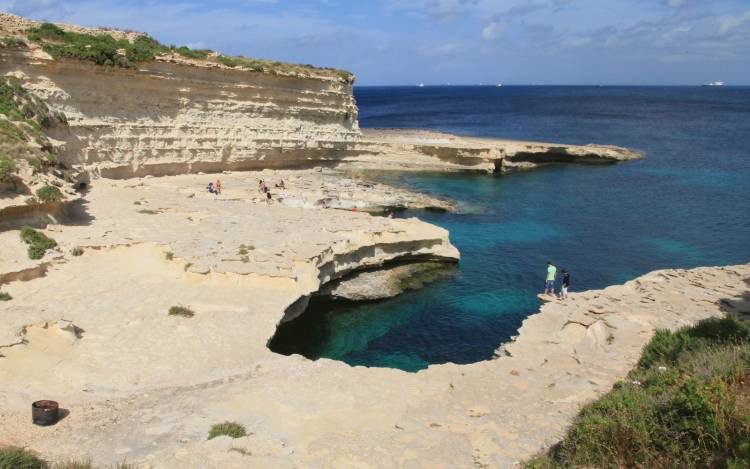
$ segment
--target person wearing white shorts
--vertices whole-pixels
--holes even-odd
[[[560,297],[562,299],[566,299],[568,296],[568,290],[570,282],[570,275],[568,271],[564,269],[562,271],[562,284],[561,288]]]

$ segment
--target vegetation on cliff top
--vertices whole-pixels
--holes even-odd
[[[625,381],[616,384],[611,392],[581,410],[562,442],[551,449],[549,453],[526,464],[527,469],[590,467],[607,468],[634,467],[710,467],[736,469],[750,467],[750,323],[729,318],[706,320],[693,327],[687,327],[675,332],[659,331],[645,348],[638,366],[630,373]]]
[[[107,33],[91,34],[67,31],[51,23],[43,23],[27,30],[27,35],[30,40],[41,45],[43,49],[55,59],[67,58],[88,61],[104,66],[129,67],[135,63],[152,61],[159,55],[174,53],[193,60],[214,60],[229,67],[270,74],[304,76],[322,76],[339,78],[351,84],[354,78],[350,72],[331,68],[320,68],[309,65],[283,63],[275,61],[220,55],[210,50],[196,50],[183,46],[166,46],[147,35],[140,35],[132,42],[125,39],[116,39]]]

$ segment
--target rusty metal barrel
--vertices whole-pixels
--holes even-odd
[[[32,403],[32,420],[35,425],[45,426],[54,425],[59,420],[59,406],[58,402],[50,400],[40,400]]]

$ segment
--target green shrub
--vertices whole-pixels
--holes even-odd
[[[22,241],[29,245],[28,250],[28,255],[30,259],[37,260],[43,258],[47,250],[51,249],[57,246],[56,241],[37,231],[30,227],[26,226],[22,228],[20,235]]]
[[[240,424],[232,422],[223,422],[225,423],[215,424],[211,427],[208,437],[209,440],[219,436],[225,435],[234,438],[238,438],[243,437],[247,435],[246,430],[244,426]]]
[[[645,348],[639,366],[630,373],[627,380],[616,384],[611,392],[582,409],[563,440],[547,454],[528,462],[526,468],[627,467],[750,467],[750,335],[747,323],[734,319],[710,319],[672,333],[660,331]]]
[[[71,250],[71,255],[77,257],[83,255],[84,251],[81,247],[76,247]]]
[[[168,314],[174,316],[179,316],[187,318],[191,318],[196,314],[192,310],[186,307],[180,306],[174,306],[169,309]]]
[[[199,50],[191,49],[185,46],[177,47],[172,46],[170,49],[184,57],[192,59],[207,59],[208,57],[213,51],[209,50]]]
[[[10,448],[0,448],[0,469],[44,469],[45,465],[44,462],[31,453],[20,448],[8,447]]]
[[[26,43],[22,39],[14,37],[8,37],[0,39],[0,48],[6,48],[10,49],[17,48],[26,48]]]
[[[750,340],[750,326],[746,323],[729,317],[727,318],[715,318],[702,321],[697,325],[684,327],[673,333],[665,330],[657,331],[653,338],[644,349],[638,365],[643,368],[652,367],[655,363],[674,364],[678,356],[682,353],[699,347],[708,343],[722,344],[727,343],[734,343],[745,340]]]
[[[132,44],[126,45],[126,56],[129,61],[136,62],[144,62],[154,60],[156,55],[167,51],[168,49],[153,38],[146,35],[141,35],[134,40]]]
[[[0,155],[0,181],[5,181],[9,180],[16,170],[15,161],[9,157],[4,155]]]
[[[55,202],[61,201],[64,197],[60,189],[54,186],[46,185],[36,191],[36,195],[40,202],[44,203]]]
[[[173,260],[174,258],[174,253],[170,251],[165,253],[165,259],[169,261]]]
[[[6,292],[0,292],[0,301],[8,301],[12,300],[12,296]]]

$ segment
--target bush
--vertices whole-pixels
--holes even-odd
[[[81,247],[76,247],[71,250],[71,255],[77,257],[83,255],[84,251]]]
[[[207,59],[208,57],[213,51],[209,50],[196,50],[183,46],[179,47],[172,47],[170,49],[184,57],[192,59]]]
[[[15,161],[9,157],[4,155],[0,155],[0,181],[5,181],[9,180],[16,170]]]
[[[45,203],[62,201],[64,197],[60,189],[54,186],[46,185],[36,191],[36,195],[40,202]]]
[[[660,331],[645,348],[639,366],[630,373],[627,381],[616,384],[611,392],[582,409],[563,440],[546,455],[527,463],[526,468],[589,467],[750,467],[750,340],[748,323],[732,319],[708,319],[693,327],[686,327],[674,333]]]
[[[45,465],[44,462],[31,453],[20,448],[9,447],[9,448],[0,448],[0,469],[44,469]]]
[[[175,316],[179,316],[188,318],[192,318],[195,314],[192,310],[186,307],[180,306],[174,306],[169,309],[169,315]]]
[[[22,228],[20,235],[22,241],[29,245],[28,250],[28,255],[30,259],[37,260],[43,258],[47,250],[51,249],[57,246],[56,241],[37,231],[30,227],[26,226]]]
[[[174,253],[170,251],[165,253],[165,259],[169,261],[173,260],[174,258]]]
[[[211,428],[209,432],[208,439],[210,440],[216,437],[225,435],[234,438],[238,438],[243,437],[247,435],[246,430],[244,426],[240,424],[232,422],[226,422],[218,424],[214,424]]]
[[[0,292],[0,301],[10,301],[12,298],[12,296],[6,292]]]
[[[750,326],[746,323],[729,317],[720,319],[715,318],[702,321],[697,325],[682,328],[673,333],[665,330],[658,331],[644,349],[638,366],[644,368],[650,367],[657,363],[664,364],[674,364],[678,356],[683,353],[704,346],[708,343],[722,344],[750,340]]]

